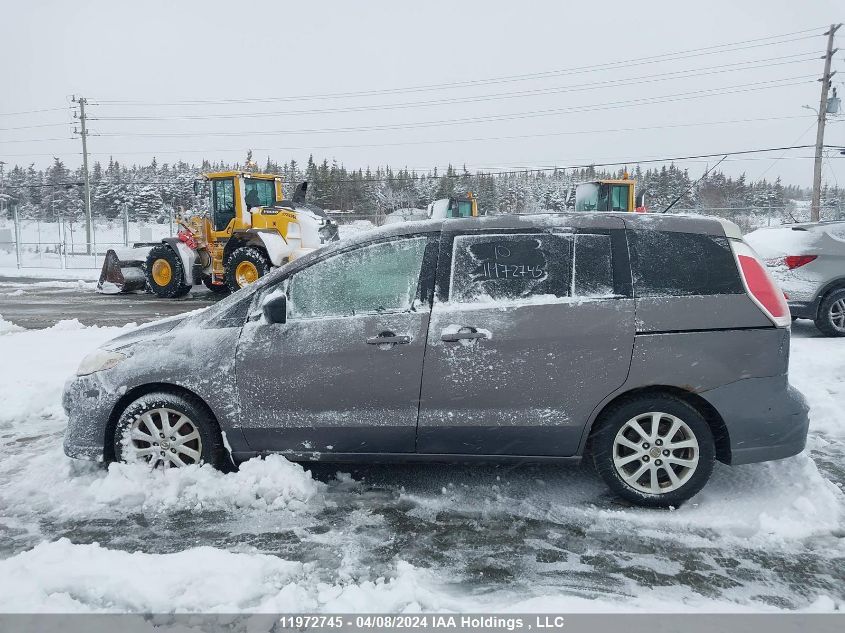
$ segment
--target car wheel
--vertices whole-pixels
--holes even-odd
[[[815,325],[825,336],[836,337],[840,337],[845,336],[845,289],[839,289],[831,292],[824,298],[820,304],[817,317],[814,321]]]
[[[270,271],[271,263],[265,252],[256,246],[245,246],[237,249],[230,254],[225,266],[225,273],[226,283],[230,290],[234,292],[256,281]]]
[[[146,260],[146,279],[149,289],[158,296],[164,298],[175,298],[185,296],[189,291],[192,285],[185,283],[185,276],[184,267],[180,256],[168,244],[158,244],[151,249]]]
[[[668,395],[643,395],[626,399],[602,414],[592,438],[592,454],[596,470],[611,489],[620,496],[635,504],[648,507],[678,506],[701,490],[711,475],[715,459],[715,446],[711,430],[707,422],[695,408],[681,399]]]
[[[225,449],[219,428],[202,402],[190,395],[165,392],[153,392],[142,396],[130,404],[122,413],[117,423],[113,437],[113,453],[116,460],[127,463],[146,463],[153,467],[169,468],[208,463],[219,469],[225,469],[231,462]]]

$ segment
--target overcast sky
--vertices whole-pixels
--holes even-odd
[[[327,157],[351,167],[384,164],[424,169],[451,164],[487,169],[629,161],[815,143],[815,115],[802,105],[818,107],[825,25],[845,19],[845,4],[840,0],[792,0],[684,2],[364,2],[238,2],[157,0],[90,2],[0,0],[0,161],[45,166],[57,155],[71,167],[81,163],[79,139],[72,140],[70,95],[83,94],[89,101],[91,157],[106,163],[110,155],[124,163],[214,160],[241,161],[250,147],[262,165],[268,154],[278,161]],[[725,161],[724,171],[809,186],[812,176],[811,148]],[[845,187],[845,157],[834,155],[825,163],[824,177]],[[845,144],[845,116],[828,124],[827,144]],[[834,60],[840,93],[845,93],[845,55],[839,51]],[[697,175],[708,160],[678,161]],[[14,114],[43,108],[49,112]]]

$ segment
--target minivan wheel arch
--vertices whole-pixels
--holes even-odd
[[[168,383],[148,383],[129,390],[117,401],[110,414],[105,430],[103,439],[104,449],[104,462],[109,463],[115,461],[117,457],[114,453],[114,435],[119,421],[123,413],[130,404],[139,398],[147,394],[157,392],[166,392],[176,395],[186,396],[195,401],[204,408],[210,419],[222,436],[222,430],[217,417],[203,398],[186,388]]]
[[[618,394],[602,405],[590,422],[582,448],[581,455],[585,458],[590,455],[590,442],[594,432],[599,427],[604,413],[610,408],[624,400],[645,395],[669,395],[684,401],[696,409],[706,420],[711,430],[715,444],[716,460],[729,465],[731,461],[731,447],[728,429],[723,419],[716,409],[706,400],[697,394],[681,388],[667,385],[652,385],[634,389]]]

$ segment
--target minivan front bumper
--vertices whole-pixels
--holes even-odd
[[[728,462],[733,465],[781,459],[800,453],[805,448],[809,422],[809,408],[803,395],[788,383],[787,375],[744,379],[698,394],[713,406],[722,418],[727,428],[730,444],[730,454]]]
[[[65,434],[63,449],[66,455],[73,458],[100,461],[104,460],[106,428],[112,411],[121,396],[120,391],[108,390],[103,384],[98,373],[74,377],[66,382],[63,395],[63,406],[68,418],[68,424]]]

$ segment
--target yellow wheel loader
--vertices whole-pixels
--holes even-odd
[[[229,171],[206,174],[193,185],[198,195],[207,183],[208,213],[177,219],[180,229],[176,237],[166,238],[157,243],[137,244],[131,249],[108,250],[98,285],[100,292],[128,292],[145,288],[161,297],[172,298],[183,296],[195,285],[203,284],[215,292],[235,291],[257,280],[272,269],[337,238],[337,227],[322,210],[304,202],[308,183],[302,183],[291,200],[283,200],[281,179],[276,175]]]
[[[575,211],[609,211],[646,212],[643,193],[635,199],[636,181],[629,178],[625,172],[622,179],[604,179],[576,184],[575,197]]]

